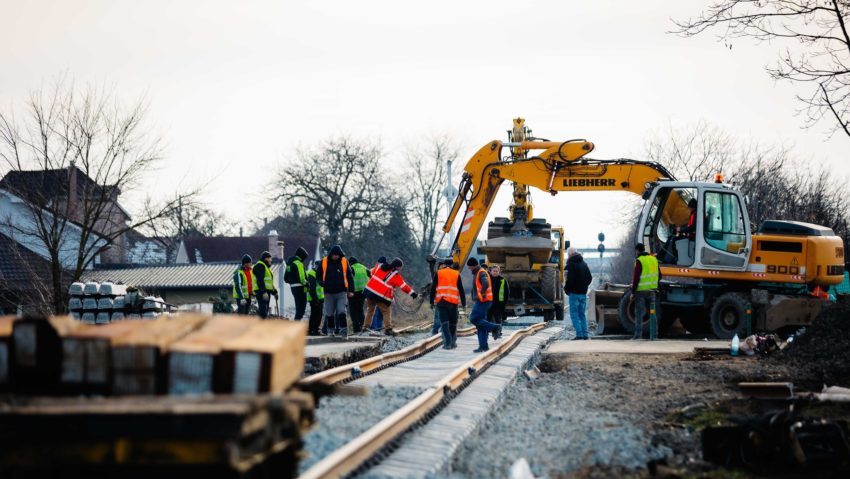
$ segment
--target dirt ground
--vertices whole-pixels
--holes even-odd
[[[476,435],[467,440],[453,468],[453,477],[504,477],[511,464],[522,456],[527,459],[536,477],[586,478],[613,477],[751,477],[750,473],[739,470],[726,470],[702,460],[701,432],[706,426],[728,424],[729,414],[757,414],[776,408],[777,404],[743,398],[736,385],[740,381],[789,381],[797,375],[787,362],[755,357],[734,358],[726,356],[711,360],[694,360],[693,355],[640,355],[578,354],[566,356],[548,356],[540,366],[543,375],[535,381],[523,380],[510,390],[505,401]],[[811,411],[822,417],[850,419],[850,406],[821,405]],[[522,411],[542,411],[546,413],[516,416]],[[521,444],[519,448],[504,449],[504,444]],[[494,455],[500,449],[507,452]]]

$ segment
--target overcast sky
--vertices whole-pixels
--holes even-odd
[[[66,72],[79,82],[114,85],[119,95],[129,100],[147,98],[150,125],[165,138],[167,165],[148,175],[147,192],[168,191],[190,172],[191,180],[212,180],[207,198],[211,204],[241,222],[262,215],[244,196],[266,181],[275,165],[288,159],[297,145],[310,145],[337,133],[382,139],[389,165],[400,158],[403,145],[431,134],[450,133],[463,148],[462,161],[492,139],[504,139],[513,117],[524,116],[536,135],[555,140],[586,138],[596,144],[596,158],[632,157],[640,160],[647,137],[670,126],[687,126],[704,119],[745,141],[792,146],[803,162],[827,168],[846,178],[850,172],[845,135],[827,140],[827,124],[803,130],[792,85],[770,81],[763,67],[775,62],[777,45],[756,45],[746,39],[736,41],[731,50],[711,34],[689,40],[665,33],[673,27],[670,19],[697,15],[706,1],[428,1],[320,1],[316,2],[240,1],[0,0],[0,108],[20,106],[30,90]],[[600,229],[616,238],[627,195],[599,193],[549,194],[535,194],[536,215],[565,226],[574,244],[594,246]],[[490,215],[504,215],[510,197],[505,187]]]

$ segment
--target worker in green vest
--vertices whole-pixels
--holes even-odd
[[[644,318],[648,318],[650,308],[656,307],[656,294],[661,275],[657,259],[653,256],[647,253],[643,244],[639,242],[635,247],[636,257],[631,288],[631,292],[635,302],[635,323],[633,340],[639,340],[642,338]]]
[[[278,291],[275,284],[274,277],[270,268],[272,264],[272,256],[268,251],[264,251],[261,255],[261,260],[254,265],[253,272],[256,279],[255,291],[258,304],[258,314],[262,319],[266,319],[269,314],[269,307],[272,295],[277,302],[278,295]]]
[[[350,257],[350,262],[354,275],[354,291],[353,295],[349,300],[349,312],[352,322],[354,333],[358,333],[363,330],[364,316],[364,304],[365,300],[363,294],[365,287],[368,282],[371,275],[370,271],[354,257]]]
[[[499,265],[494,265],[490,267],[490,273],[492,281],[492,286],[494,293],[493,305],[488,312],[489,321],[499,325],[499,329],[492,332],[495,338],[501,334],[501,330],[502,324],[506,321],[507,317],[506,303],[510,295],[510,288],[507,279],[501,275],[501,269]]]
[[[237,303],[237,312],[244,315],[249,314],[251,303],[251,299],[254,292],[256,281],[252,269],[252,259],[250,255],[245,254],[242,258],[242,263],[241,267],[236,269],[233,274],[233,298]]]
[[[318,264],[314,264],[313,268],[306,273],[307,283],[307,299],[310,305],[310,314],[308,324],[308,335],[315,336],[322,335],[319,328],[323,316],[324,290],[317,280],[317,276],[316,271]]]

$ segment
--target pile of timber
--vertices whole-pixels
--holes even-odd
[[[316,399],[312,393],[301,391],[296,383],[303,370],[306,328],[303,322],[263,321],[251,316],[180,314],[143,321],[118,321],[102,325],[85,324],[68,316],[41,318],[0,317],[0,461],[0,477],[45,477],[69,471],[113,478],[117,474],[148,472],[154,466],[158,475],[185,474],[185,467],[212,477],[237,477],[254,474],[295,477],[302,433],[312,422]]]

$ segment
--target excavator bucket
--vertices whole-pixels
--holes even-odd
[[[614,284],[605,282],[599,289],[592,290],[589,298],[589,302],[587,310],[588,320],[590,324],[596,324],[596,335],[616,333],[624,331],[618,319],[618,310],[620,301],[629,287],[628,285]]]

